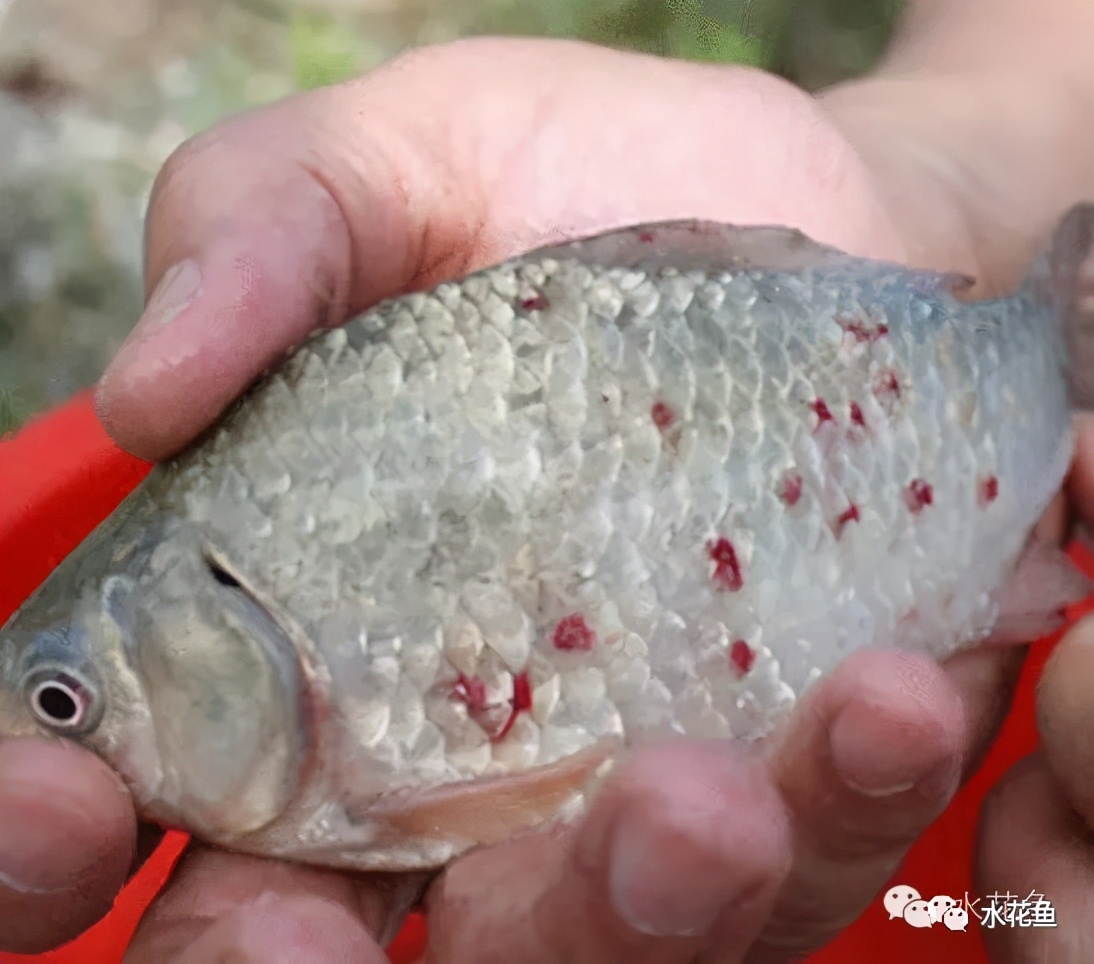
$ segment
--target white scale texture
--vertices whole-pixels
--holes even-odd
[[[524,769],[560,759],[609,735],[634,741],[672,734],[752,739],[769,732],[810,682],[865,645],[896,645],[941,657],[986,635],[996,615],[999,589],[1020,551],[1038,502],[1037,474],[1066,456],[1067,412],[1058,354],[1043,313],[1020,299],[962,307],[940,278],[828,255],[799,270],[713,269],[714,254],[646,255],[635,231],[530,255],[425,293],[399,298],[312,340],[247,398],[209,441],[157,475],[149,485],[208,535],[226,559],[297,621],[330,669],[343,759],[368,758],[354,791],[374,793]],[[589,649],[561,650],[554,643],[559,621],[577,616],[596,637]],[[708,548],[724,538],[737,556],[742,584],[733,590]],[[930,502],[913,511],[905,495],[918,479],[929,485]],[[746,673],[730,653],[740,640],[755,657]],[[695,227],[657,228],[670,248]],[[512,712],[523,679],[532,705]],[[800,476],[800,497],[787,499],[786,482]],[[994,478],[998,497],[982,498]]]

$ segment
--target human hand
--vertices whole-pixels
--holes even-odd
[[[983,805],[976,853],[976,891],[981,896],[1010,893],[1020,900],[1040,893],[1054,909],[1056,926],[997,926],[981,929],[993,961],[1006,964],[1031,961],[1051,961],[1055,964],[1085,964],[1094,954],[1094,931],[1087,911],[1094,894],[1091,875],[1094,868],[1094,757],[1089,736],[1094,726],[1094,703],[1089,682],[1094,678],[1094,616],[1088,616],[1070,629],[1054,649],[1040,679],[1036,695],[1038,726],[1043,746],[1016,765],[997,783]],[[1077,456],[1066,488],[1072,514],[1088,527],[1094,524],[1094,413],[1084,413],[1077,418],[1079,429]]]
[[[166,277],[177,283],[150,308],[100,386],[99,414],[122,446],[151,459],[170,454],[198,432],[259,372],[318,323],[333,324],[383,297],[471,270],[556,236],[688,214],[739,223],[787,223],[849,251],[969,273],[986,280],[980,293],[996,293],[1016,281],[1038,239],[1072,200],[1094,190],[1094,181],[1057,130],[1053,150],[1072,164],[1042,171],[1043,144],[1027,145],[1028,124],[1058,107],[1058,85],[1007,53],[1027,114],[1016,111],[1008,86],[973,57],[971,77],[923,65],[923,27],[874,78],[813,100],[781,81],[750,71],[672,63],[569,44],[482,40],[422,51],[353,84],[319,91],[228,122],[184,147],[163,170],[150,211],[147,260],[150,291]],[[785,739],[762,760],[745,761],[729,746],[650,747],[635,756],[603,791],[580,827],[468,855],[434,883],[427,895],[434,959],[687,961],[709,944],[708,960],[769,960],[822,942],[860,912],[974,763],[1006,706],[1016,651],[959,656],[944,671],[922,659],[883,653],[861,653],[811,693]],[[292,945],[294,960],[382,959],[370,936],[387,931],[411,898],[388,879],[345,876],[196,849],[146,919],[129,954],[132,961],[206,960],[233,950],[243,959],[274,960]],[[17,888],[0,875],[0,944],[27,949],[60,944],[107,908],[133,854],[133,814],[124,795],[104,788],[102,766],[73,748],[35,750],[22,743],[13,762],[0,759],[0,856],[29,840],[26,867],[54,872],[59,883]],[[45,766],[49,753],[64,753],[64,793],[80,810],[64,812]],[[81,875],[82,846],[102,857]],[[959,19],[944,26],[951,38],[970,28]],[[697,933],[647,939],[649,929]],[[1058,41],[1073,44],[1074,24]]]

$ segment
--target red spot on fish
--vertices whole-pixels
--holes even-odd
[[[511,702],[510,714],[502,727],[495,736],[491,737],[491,742],[497,742],[503,739],[508,735],[520,713],[528,711],[532,708],[532,692],[529,678],[527,672],[522,672],[515,675],[513,679],[513,696]]]
[[[901,390],[899,381],[895,372],[891,369],[887,369],[879,374],[875,381],[874,390],[876,395],[882,398],[887,397],[899,397]]]
[[[664,432],[673,425],[676,417],[674,411],[664,402],[658,401],[651,407],[651,417],[654,423],[660,431]]]
[[[743,573],[735,549],[731,542],[726,537],[720,537],[707,543],[708,555],[715,565],[713,576],[714,581],[722,588],[734,592],[739,591],[743,586]]]
[[[850,419],[852,424],[861,427],[865,427],[865,422],[862,410],[857,402],[850,402]]]
[[[477,676],[469,677],[461,672],[458,677],[458,681],[453,691],[454,695],[467,706],[469,714],[474,717],[482,714],[486,708],[485,683]]]
[[[543,310],[549,307],[550,302],[546,295],[541,291],[537,291],[533,294],[521,298],[520,303],[521,308],[527,311]]]
[[[867,343],[873,342],[890,333],[887,325],[881,324],[872,329],[861,319],[850,316],[837,316],[836,321],[842,328],[858,342]]]
[[[852,502],[847,509],[837,517],[835,531],[837,538],[841,536],[843,530],[848,523],[852,522],[856,522],[860,520],[860,514],[858,506]]]
[[[803,479],[799,472],[788,472],[783,478],[780,491],[780,498],[789,506],[794,506],[799,501],[802,494],[803,486]]]
[[[568,651],[589,651],[597,641],[596,633],[588,626],[583,615],[578,612],[565,617],[556,625],[552,638],[553,645],[559,650]]]
[[[745,640],[735,640],[731,646],[729,652],[730,663],[738,678],[745,676],[753,666],[756,654]]]
[[[834,418],[827,404],[823,398],[817,398],[810,406],[812,410],[816,415],[818,420],[818,427],[826,421],[834,421]]]
[[[638,237],[640,242],[647,244],[652,243],[654,239],[654,235],[652,231],[647,230],[639,231]]]
[[[911,512],[917,514],[925,507],[933,503],[933,487],[923,479],[916,478],[908,485],[904,492],[904,502]]]
[[[999,490],[999,483],[996,475],[990,475],[980,481],[979,488],[979,500],[981,505],[985,506],[995,501],[998,496]]]

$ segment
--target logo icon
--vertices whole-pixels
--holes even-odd
[[[917,890],[906,885],[899,885],[890,889],[886,894],[883,901],[883,906],[889,914],[889,919],[903,918],[905,908],[914,901],[920,900],[921,896]]]
[[[906,923],[915,928],[931,928],[932,922],[929,902],[920,899],[912,901],[905,906],[903,913],[903,917]]]
[[[942,920],[944,926],[953,931],[966,931],[969,918],[968,913],[963,906],[953,906],[944,913]]]
[[[938,924],[951,931],[967,932],[969,921],[975,919],[982,928],[1004,927],[1056,927],[1055,908],[1043,894],[1033,891],[1025,898],[1009,893],[994,893],[985,898],[971,898],[966,891],[962,901],[943,894],[925,900],[915,888],[905,884],[900,884],[889,889],[884,895],[883,906],[890,920],[900,919],[913,928],[928,929]]]
[[[932,923],[938,923],[942,921],[947,911],[958,905],[959,902],[950,897],[941,895],[933,898],[930,902],[930,915]]]

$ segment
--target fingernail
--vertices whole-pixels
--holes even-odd
[[[645,935],[663,937],[696,937],[708,932],[732,898],[726,899],[726,870],[716,859],[700,854],[688,843],[680,839],[677,846],[666,846],[667,842],[651,832],[635,814],[624,814],[612,837],[609,862],[609,892],[617,914],[631,928]],[[686,876],[672,871],[686,865]]]
[[[187,259],[171,267],[164,273],[152,294],[138,324],[142,331],[167,325],[192,302],[200,289],[201,273],[196,261]]]
[[[0,804],[0,865],[0,886],[21,895],[39,896],[58,893],[74,889],[91,865],[78,858],[75,869],[70,861],[71,853],[65,855],[66,860],[59,862],[56,850],[57,839],[55,834],[38,829],[24,819],[19,819],[23,814],[9,814],[6,807]]]
[[[62,761],[52,747],[35,746],[40,741],[6,740],[0,743],[0,786],[4,791],[0,796],[0,885],[18,894],[43,895],[75,890],[102,861],[101,843],[94,835],[82,833],[87,818],[61,796],[71,775],[58,765]]]
[[[943,786],[957,778],[960,761],[927,744],[918,747],[902,746],[887,755],[879,752],[878,713],[855,702],[839,713],[829,732],[829,745],[833,767],[837,775],[849,789],[868,798],[886,798],[916,790],[930,796],[937,794]]]

